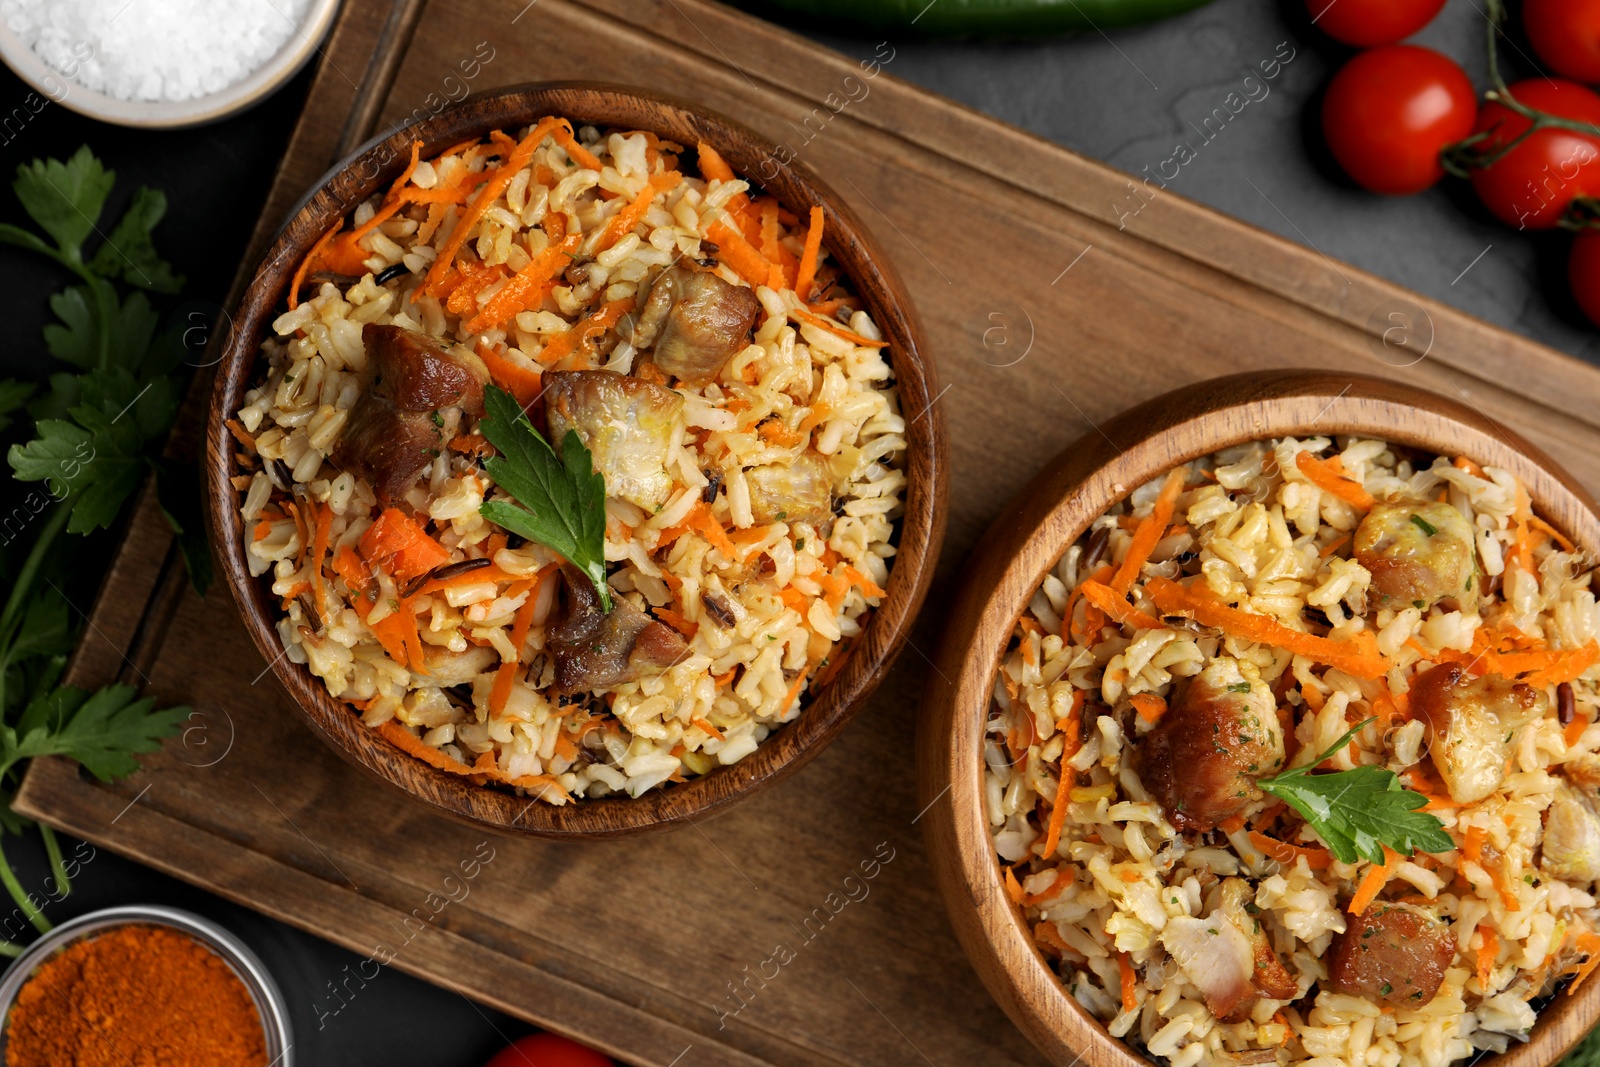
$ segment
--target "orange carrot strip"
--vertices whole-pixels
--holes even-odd
[[[409,655],[406,644],[406,623],[401,617],[404,608],[392,612],[377,622],[368,622],[367,626],[378,640],[391,660],[402,666],[409,666]]]
[[[1575,547],[1572,541],[1544,520],[1536,516],[1532,516],[1529,521],[1531,526],[1549,535],[1565,552],[1573,552]]]
[[[570,129],[558,126],[553,135],[554,140],[566,151],[569,156],[582,167],[597,171],[601,170],[603,165],[599,158],[578,142]]]
[[[538,369],[524,366],[496,347],[480,342],[477,351],[495,384],[513,395],[521,407],[527,410],[542,394],[542,374]],[[453,440],[451,448],[457,447]]]
[[[570,234],[549,245],[506,282],[466,324],[466,331],[474,333],[500,326],[520,312],[534,308],[543,298],[554,276],[570,264],[582,241],[581,234]]]
[[[379,734],[406,753],[438,769],[461,775],[469,775],[476,773],[474,768],[454,759],[444,752],[424,742],[398,721],[391,719],[375,728]]]
[[[1081,689],[1075,693],[1071,710],[1058,725],[1064,741],[1058,774],[1058,788],[1048,824],[1046,837],[1042,851],[1035,853],[1043,858],[1056,855],[1067,810],[1073,778],[1068,762],[1080,747],[1078,724],[1081,720],[1083,702]]]
[[[252,540],[258,542],[270,535],[273,525],[271,521],[267,519],[263,519],[253,528]]]
[[[592,339],[600,337],[617,324],[621,317],[634,307],[634,298],[627,297],[608,302],[594,312],[548,342],[537,355],[540,362],[546,365],[554,363],[581,345],[587,347]]]
[[[327,617],[323,602],[324,584],[323,564],[327,553],[332,520],[331,506],[324,503],[313,507],[314,533],[310,565],[312,594],[320,617],[325,621]]]
[[[824,225],[824,212],[820,206],[813,206],[809,213],[809,224],[794,289],[801,302],[807,301],[813,284],[822,241]]]
[[[1178,467],[1169,472],[1161,488],[1150,515],[1140,521],[1123,561],[1113,576],[1109,587],[1120,596],[1126,594],[1137,578],[1141,569],[1171,522],[1177,499],[1186,485],[1188,472],[1187,467]]]
[[[1578,966],[1574,977],[1567,989],[1568,995],[1575,994],[1579,986],[1600,964],[1600,935],[1586,931],[1576,936],[1575,943],[1587,956],[1585,962]]]
[[[1130,702],[1143,720],[1152,724],[1158,722],[1167,710],[1166,700],[1157,695],[1149,693],[1141,693],[1130,697]]]
[[[1021,904],[1025,894],[1023,888],[1016,878],[1013,867],[1005,867],[1003,871],[1003,879],[1007,893],[1014,903]]]
[[[688,638],[693,638],[698,630],[698,625],[688,619],[680,613],[664,607],[658,607],[653,610],[658,618]]]
[[[1499,951],[1499,940],[1495,931],[1486,925],[1479,928],[1482,940],[1481,945],[1477,952],[1476,970],[1482,992],[1486,997],[1489,993],[1489,984],[1492,972]]]
[[[702,535],[712,546],[720,551],[730,560],[736,559],[736,549],[723,526],[704,502],[697,502],[685,522]]]
[[[1333,640],[1293,630],[1272,618],[1226,605],[1209,593],[1162,578],[1151,577],[1145,587],[1163,614],[1187,614],[1203,624],[1220,628],[1237,636],[1283,649],[1336,668],[1357,678],[1377,679],[1387,672],[1389,664],[1377,649],[1375,636],[1369,631],[1362,631],[1353,640]]]
[[[1345,474],[1339,456],[1325,461],[1306,451],[1296,453],[1295,461],[1297,468],[1316,486],[1346,501],[1359,510],[1370,510],[1375,502],[1373,497],[1359,484]]]
[[[528,165],[538,147],[552,131],[564,127],[571,132],[565,120],[547,116],[537,124],[509,155],[505,164],[497,169],[493,177],[484,183],[458,219],[424,279],[422,288],[432,295],[440,295],[438,284],[459,250],[488,207],[502,194],[516,173]]]
[[[1246,824],[1243,815],[1235,815],[1221,821],[1218,825],[1226,834],[1232,834],[1244,829]]]
[[[1479,478],[1487,478],[1484,470],[1475,462],[1469,458],[1462,456],[1457,456],[1453,462],[1453,466]]]
[[[445,303],[446,310],[463,318],[477,307],[477,294],[505,276],[508,270],[503,264],[489,265],[474,263],[461,265],[441,282],[441,289],[449,288]]]
[[[1480,826],[1472,826],[1467,828],[1460,847],[1462,853],[1465,858],[1473,862],[1481,862],[1482,848],[1486,835],[1484,828]]]
[[[773,266],[744,236],[719,219],[708,227],[707,234],[717,246],[716,258],[721,263],[729,267],[753,287],[766,285]]]
[[[1138,1007],[1137,992],[1137,978],[1128,953],[1124,951],[1117,953],[1120,976],[1120,986],[1121,1000],[1124,1013],[1131,1013]]]
[[[859,347],[880,348],[888,346],[888,341],[872,340],[850,330],[831,319],[816,315],[802,308],[793,308],[789,310],[789,317],[824,330],[852,343]]]
[[[1036,942],[1054,949],[1058,954],[1072,951],[1067,942],[1061,937],[1054,924],[1050,922],[1042,921],[1035,926],[1033,932]]]
[[[301,262],[292,277],[287,300],[287,306],[290,311],[296,309],[299,302],[298,295],[311,263],[343,227],[343,220],[341,219],[315,243]]]
[[[1325,558],[1336,552],[1352,539],[1352,533],[1347,532],[1340,535],[1317,551],[1319,556]]]
[[[645,187],[630,203],[610,219],[599,237],[595,248],[596,252],[605,251],[634,230],[641,222],[655,198],[675,188],[683,178],[680,172],[673,171],[651,176]]]
[[[1161,629],[1164,625],[1159,619],[1135,608],[1121,595],[1105,584],[1091,580],[1087,580],[1079,584],[1079,591],[1088,602],[1118,623],[1136,629]]]
[[[1369,866],[1347,908],[1348,912],[1355,915],[1362,915],[1368,906],[1373,902],[1388,880],[1400,858],[1398,854],[1383,845],[1385,861],[1382,865],[1374,864]]]
[[[387,507],[359,540],[361,555],[371,563],[388,563],[396,578],[407,579],[424,574],[449,561],[449,552],[425,532],[417,522],[397,509]]]
[[[1305,856],[1310,870],[1326,870],[1332,862],[1332,856],[1326,849],[1300,846],[1274,839],[1252,829],[1247,836],[1257,849],[1286,866],[1293,866],[1298,857]]]
[[[1564,739],[1567,747],[1571,748],[1577,744],[1590,723],[1580,717],[1575,717],[1564,729]]]
[[[886,595],[886,591],[853,566],[845,565],[840,568],[841,574],[850,584],[858,588],[865,597],[882,597]]]
[[[695,717],[690,720],[691,724],[699,728],[705,732],[710,736],[720,741],[726,741],[725,735],[715,726],[701,717]]]

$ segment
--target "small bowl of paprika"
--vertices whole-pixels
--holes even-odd
[[[292,1045],[283,996],[258,958],[231,933],[205,918],[173,908],[140,905],[103,909],[62,924],[25,950],[0,979],[0,1061],[7,1067],[44,1067],[66,1063],[160,1062],[171,1067],[292,1067]]]

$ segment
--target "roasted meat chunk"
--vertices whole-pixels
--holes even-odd
[[[683,657],[688,647],[677,631],[656,620],[624,598],[616,596],[611,612],[604,611],[598,594],[588,577],[570,564],[562,564],[565,596],[565,612],[551,630],[549,645],[554,658],[554,693],[569,695],[609,687],[661,673]]]
[[[1399,903],[1375,902],[1361,915],[1348,915],[1346,932],[1336,936],[1327,955],[1331,987],[1339,992],[1397,1006],[1417,1007],[1432,1001],[1457,950],[1455,938],[1447,925],[1424,907]]]
[[[549,371],[543,378],[547,419],[554,447],[559,451],[568,431],[573,429],[591,452],[595,469],[604,476],[608,494],[653,511],[668,499],[673,481],[664,467],[683,405],[683,397],[674,390],[609,371]]]
[[[1543,713],[1548,699],[1542,691],[1492,675],[1473,677],[1460,663],[1444,663],[1427,670],[1412,683],[1411,706],[1426,725],[1430,755],[1453,800],[1463,805],[1481,800],[1496,790],[1505,779],[1507,762],[1522,727]]]
[[[1265,795],[1255,785],[1256,778],[1277,772],[1285,757],[1284,743],[1271,691],[1251,667],[1248,679],[1235,659],[1223,657],[1214,660],[1187,685],[1153,729],[1138,742],[1137,756],[1142,783],[1160,802],[1169,821],[1180,830],[1210,831],[1228,817],[1243,814],[1264,801]]]
[[[791,523],[802,522],[820,526],[832,516],[832,479],[825,460],[817,453],[807,449],[791,462],[756,466],[746,472],[753,517],[757,523],[784,521]]]
[[[1582,885],[1600,879],[1600,818],[1591,799],[1565,782],[1559,782],[1545,817],[1544,834],[1541,845],[1541,869],[1551,877]]]
[[[1162,936],[1163,946],[1205,998],[1209,1010],[1220,1019],[1239,1018],[1246,1014],[1259,998],[1286,1001],[1299,997],[1299,985],[1270,945],[1259,919],[1251,913],[1253,890],[1243,878],[1228,878],[1220,886],[1213,911],[1205,918],[1180,917],[1170,920]]]
[[[360,476],[371,485],[380,504],[389,505],[405,495],[442,446],[438,410],[455,406],[474,416],[483,412],[483,388],[489,377],[480,359],[465,352],[450,350],[432,337],[396,326],[367,324],[362,335],[368,358],[365,389],[350,411],[349,417],[331,456],[335,464]]]
[[[666,373],[690,382],[706,382],[716,377],[730,358],[748,345],[762,306],[753,289],[727,282],[713,273],[693,270],[680,264],[663,271],[653,284],[633,340],[638,347],[654,344],[654,363]]]
[[[1468,600],[1476,584],[1473,530],[1460,511],[1446,502],[1417,502],[1377,503],[1360,523],[1354,536],[1353,549],[1356,560],[1371,573],[1376,607],[1401,608],[1411,605],[1427,608],[1442,600]]]

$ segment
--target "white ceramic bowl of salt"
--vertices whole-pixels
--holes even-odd
[[[52,102],[95,119],[128,127],[181,128],[217,121],[256,105],[288,81],[319,50],[338,9],[340,0],[0,0],[0,59],[35,91],[0,120],[25,122]]]

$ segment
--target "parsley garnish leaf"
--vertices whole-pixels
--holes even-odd
[[[608,613],[612,605],[604,561],[605,485],[603,476],[593,469],[591,454],[575,431],[568,431],[559,455],[532,425],[513,396],[491,385],[485,388],[485,418],[478,428],[501,455],[487,459],[485,466],[497,485],[508,492],[517,502],[485,501],[479,512],[491,522],[556,551],[589,577]]]
[[[81,245],[95,229],[106,199],[115,181],[115,172],[108,171],[86,146],[82,146],[65,164],[55,159],[39,160],[20,166],[13,189],[29,216],[56,241],[57,251],[77,262],[82,262]]]
[[[1397,776],[1386,768],[1371,764],[1329,774],[1311,774],[1312,770],[1347,743],[1373,719],[1369,718],[1350,729],[1313,761],[1256,781],[1258,788],[1288,804],[1310,824],[1341,863],[1355,863],[1359,857],[1378,864],[1385,862],[1384,845],[1401,855],[1411,855],[1414,851],[1445,852],[1457,847],[1438,818],[1420,810],[1428,801],[1422,794],[1403,789]]]
[[[129,284],[160,293],[174,294],[180,291],[184,281],[156,251],[152,241],[152,231],[166,213],[167,201],[162,192],[141,186],[134,194],[128,207],[90,262],[90,269],[108,278],[119,276]]]
[[[132,686],[110,685],[92,693],[73,687],[63,687],[47,692],[30,703],[14,726],[0,730],[0,765],[7,769],[19,760],[52,755],[66,755],[76,760],[103,782],[124,777],[139,769],[135,754],[157,751],[161,739],[176,733],[179,726],[191,713],[185,705],[155,711],[153,698],[134,699],[136,692]]]

